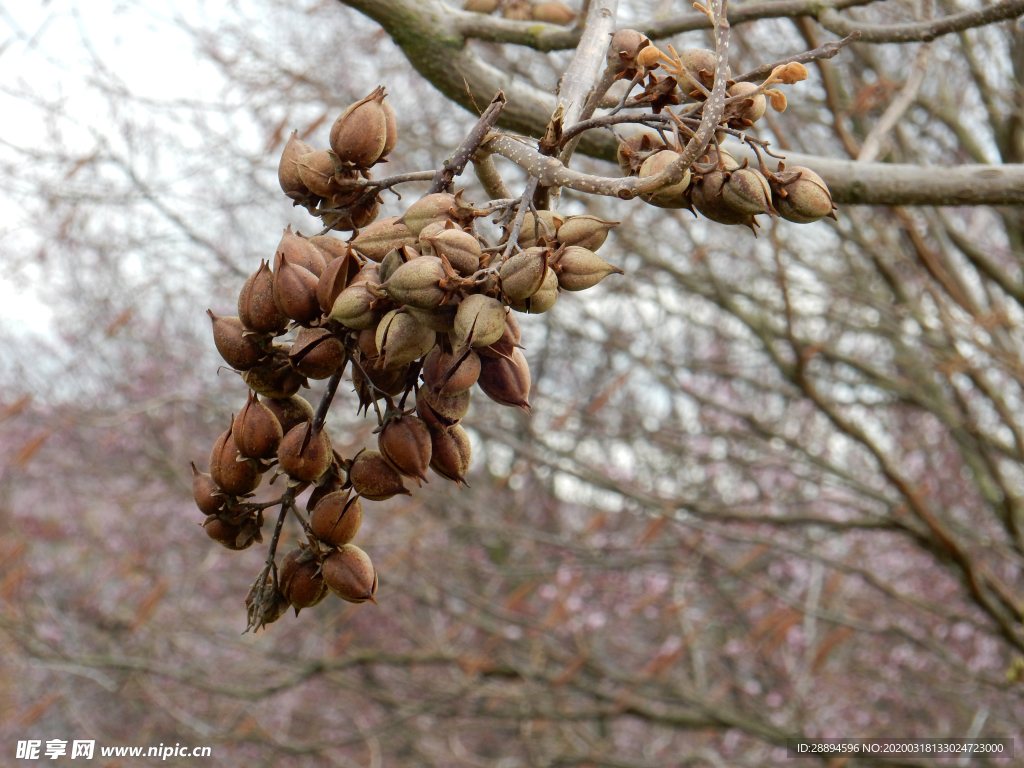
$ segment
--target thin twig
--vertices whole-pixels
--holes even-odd
[[[455,177],[461,175],[477,150],[498,119],[506,103],[506,99],[503,92],[499,90],[477,122],[453,153],[445,160],[443,169],[437,171],[434,175],[427,193],[431,194],[446,191]]]

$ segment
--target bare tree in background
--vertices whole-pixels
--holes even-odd
[[[271,252],[286,222],[308,231],[317,224],[276,190],[276,162],[290,129],[322,139],[340,108],[386,82],[402,132],[393,172],[436,168],[476,119],[448,102],[483,105],[502,87],[509,128],[539,136],[581,31],[466,13],[435,2],[376,2],[321,5],[241,4],[219,19],[171,19],[222,88],[215,98],[165,100],[132,93],[83,32],[78,61],[47,46],[46,28],[15,30],[3,52],[82,65],[61,74],[64,92],[6,80],[2,90],[38,128],[35,142],[2,137],[3,190],[18,212],[0,242],[5,274],[37,281],[60,336],[5,335],[0,431],[0,624],[3,628],[2,749],[23,738],[96,738],[100,744],[212,744],[218,765],[774,765],[788,762],[777,747],[791,736],[1021,736],[1024,708],[1022,389],[1024,50],[1019,5],[765,3],[730,7],[732,72],[746,72],[859,30],[861,40],[810,66],[813,77],[757,135],[785,156],[819,170],[840,206],[838,223],[798,228],[774,219],[759,236],[641,204],[562,191],[561,208],[623,222],[602,254],[628,274],[523,325],[534,382],[532,418],[503,413],[478,398],[469,418],[476,458],[468,491],[431,483],[413,499],[386,503],[367,516],[362,537],[381,574],[380,605],[316,610],[244,638],[241,602],[263,554],[219,551],[202,533],[188,490],[187,460],[204,452],[239,402],[237,381],[217,368],[202,310],[231,308],[239,281]],[[622,3],[618,21],[681,49],[708,43],[704,16]],[[576,170],[609,177],[610,132],[591,131],[572,162]],[[367,442],[373,423],[352,417],[354,395],[330,425],[343,454]],[[93,123],[69,101],[72,85],[104,107]],[[69,4],[53,8],[54,23],[88,13]],[[525,186],[526,173],[499,163],[509,185]],[[443,96],[411,73],[400,51]],[[487,196],[467,177],[467,198]],[[386,205],[398,214],[416,195]]]

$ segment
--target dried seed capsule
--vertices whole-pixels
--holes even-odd
[[[611,274],[623,274],[622,270],[609,264],[596,254],[589,250],[578,246],[570,246],[562,251],[557,260],[555,267],[559,286],[564,290],[573,291],[579,291],[592,287]]]
[[[318,235],[308,239],[309,242],[317,248],[324,257],[328,265],[338,258],[343,258],[350,255],[350,249],[348,243],[338,238],[325,235]]]
[[[326,261],[322,252],[308,239],[292,232],[290,227],[284,230],[275,253],[274,270],[275,274],[279,271],[283,258],[286,257],[293,265],[302,267],[312,272],[318,277],[322,274],[326,266]]]
[[[774,212],[771,203],[771,190],[765,177],[759,172],[751,168],[740,168],[728,174],[722,187],[721,193],[724,203],[734,211],[744,214],[754,215]]]
[[[628,73],[628,77],[632,77],[632,72],[635,68],[637,55],[642,48],[649,44],[649,38],[637,30],[629,29],[624,29],[616,32],[612,36],[607,54],[607,63],[610,70],[619,73]]]
[[[301,181],[313,194],[325,198],[329,197],[338,191],[338,187],[334,181],[334,176],[341,170],[336,160],[334,153],[326,150],[313,151],[298,158],[296,166]]]
[[[344,255],[334,259],[330,262],[318,281],[316,293],[318,303],[323,313],[329,314],[342,291],[354,280],[360,269],[360,265],[354,255],[347,253]]]
[[[312,432],[312,421],[294,427],[283,437],[277,452],[280,468],[291,477],[300,481],[313,482],[322,476],[329,468],[333,459],[331,443],[326,431],[322,430],[316,433]]]
[[[314,606],[326,597],[328,589],[320,572],[320,567],[311,551],[297,548],[292,550],[285,555],[279,569],[279,585],[283,594],[295,610],[297,616],[301,609]]]
[[[521,302],[509,301],[509,306],[518,311],[537,314],[550,310],[556,302],[558,294],[558,278],[554,270],[549,267],[545,273],[545,277],[540,289],[530,297]]]
[[[706,49],[687,49],[680,54],[680,59],[683,65],[692,75],[682,75],[679,81],[680,87],[685,93],[697,89],[697,82],[710,90],[713,86],[716,57],[714,51]]]
[[[293,369],[285,362],[275,360],[252,368],[242,374],[242,378],[246,385],[255,392],[265,397],[278,399],[292,397],[302,386],[307,384],[305,377]]]
[[[607,222],[590,215],[570,216],[558,229],[557,238],[560,245],[567,246],[575,245],[594,251],[598,250],[605,242],[611,229],[618,226],[619,222]]]
[[[349,602],[358,603],[373,601],[378,585],[377,575],[369,556],[357,546],[350,544],[345,544],[326,558],[323,564],[323,578],[331,592]]]
[[[480,371],[480,359],[478,354],[471,349],[464,350],[458,357],[444,350],[439,346],[435,346],[425,358],[422,371],[424,382],[442,397],[451,397],[471,388],[477,381]]]
[[[572,9],[565,4],[556,0],[540,0],[542,1],[533,3],[531,10],[531,18],[536,21],[565,26],[571,24],[575,20],[576,16]]]
[[[486,347],[481,347],[476,350],[482,357],[503,357],[511,359],[513,348],[520,347],[521,335],[519,326],[514,313],[510,312],[506,314],[505,329],[501,338],[493,344]]]
[[[431,450],[430,434],[426,424],[415,416],[403,415],[388,422],[378,436],[378,445],[381,454],[400,474],[426,481],[426,471],[430,464]]]
[[[519,302],[524,301],[538,291],[543,283],[547,271],[550,248],[532,247],[512,256],[502,264],[499,270],[502,292],[510,302]]]
[[[429,426],[444,429],[456,424],[467,414],[471,400],[470,390],[465,390],[449,397],[442,396],[433,392],[426,386],[419,386],[416,391],[416,412]]]
[[[756,225],[756,221],[752,215],[743,213],[735,210],[728,205],[723,198],[722,191],[725,181],[725,173],[720,170],[715,170],[710,173],[704,174],[696,180],[691,193],[691,200],[695,209],[710,220],[729,225],[741,224],[749,226],[753,230]]]
[[[360,399],[360,406],[368,408],[376,399],[380,399],[381,393],[394,397],[403,394],[409,372],[409,367],[401,368],[387,369],[375,367],[369,362],[363,364],[365,375],[357,367],[353,370],[352,377],[355,390]],[[371,391],[370,383],[376,388],[377,392]]]
[[[459,305],[455,318],[455,328],[453,342],[457,347],[467,346],[478,347],[488,346],[499,340],[503,334],[507,310],[498,300],[481,294],[473,294],[464,299]]]
[[[644,193],[640,195],[642,200],[657,207],[675,209],[690,208],[690,204],[685,195],[691,176],[688,168],[679,182],[650,193]],[[679,153],[669,150],[664,150],[650,157],[644,161],[639,170],[639,178],[645,178],[657,175],[674,162],[680,157]]]
[[[286,256],[283,257],[274,277],[274,298],[278,307],[285,315],[299,323],[308,324],[320,318],[321,312],[317,297],[318,276],[309,270],[294,264]]]
[[[299,157],[314,151],[311,146],[298,138],[298,131],[293,131],[288,140],[283,151],[279,165],[278,174],[279,184],[287,196],[296,200],[301,200],[309,195],[310,191],[301,180],[296,165]]]
[[[192,472],[193,496],[197,506],[202,513],[207,516],[215,514],[224,508],[226,500],[225,494],[216,484],[210,474],[200,472],[194,462],[190,462]]]
[[[277,334],[284,330],[290,319],[281,312],[274,300],[273,290],[274,276],[269,267],[269,263],[263,260],[257,272],[248,278],[239,295],[238,304],[239,319],[248,329],[261,334]]]
[[[434,345],[436,336],[435,332],[423,326],[413,317],[402,310],[393,310],[384,316],[377,327],[375,335],[376,346],[384,368],[404,367],[427,354]]]
[[[378,160],[379,163],[385,159],[393,150],[397,144],[398,136],[398,129],[397,122],[394,110],[388,102],[385,100],[381,102],[381,106],[385,114],[386,136],[384,148]]]
[[[437,234],[427,238],[437,255],[444,256],[455,270],[464,276],[469,276],[473,274],[479,269],[482,252],[481,246],[476,237],[458,228],[443,229]]]
[[[355,458],[349,470],[349,479],[357,493],[364,498],[375,501],[385,500],[399,494],[412,495],[404,486],[401,476],[378,451],[363,450]]]
[[[425,196],[411,205],[400,220],[413,235],[418,238],[422,229],[430,223],[438,221],[443,222],[452,218],[451,213],[456,205],[456,200],[454,195],[447,193],[434,193]]]
[[[503,405],[518,407],[527,413],[531,412],[528,400],[531,382],[529,369],[525,356],[516,348],[510,360],[503,358],[483,358],[481,372],[478,384],[489,398]]]
[[[363,514],[360,496],[351,496],[349,491],[338,490],[326,495],[315,505],[310,520],[310,527],[315,537],[322,542],[334,546],[341,546],[353,540],[361,526]]]
[[[541,210],[536,217],[532,212],[526,212],[517,241],[521,248],[526,249],[537,246],[542,238],[550,242],[555,241],[557,229],[564,223],[565,218],[559,214],[549,211]]]
[[[251,459],[269,459],[275,456],[284,433],[280,424],[272,411],[263,403],[259,401],[258,396],[251,392],[248,400],[235,421],[233,431],[234,444],[241,455]]]
[[[361,168],[367,168],[376,162],[383,156],[388,140],[388,114],[382,105],[386,96],[384,88],[379,86],[371,94],[347,108],[337,119],[332,127],[330,135],[330,144],[340,161],[350,163]]]
[[[239,496],[249,493],[257,488],[261,481],[262,475],[255,462],[245,459],[238,451],[233,438],[234,418],[230,427],[216,441],[210,454],[210,473],[215,483],[224,493]]]
[[[406,306],[406,311],[422,325],[438,333],[450,333],[454,331],[454,320],[458,308],[450,303],[432,310],[424,310]]]
[[[263,348],[247,330],[238,317],[218,317],[210,310],[206,311],[212,322],[215,344],[223,359],[234,369],[244,371],[255,366],[267,355]]]
[[[799,178],[782,186],[773,199],[776,209],[783,218],[796,223],[809,223],[828,216],[835,218],[833,211],[835,209],[828,189],[824,181],[814,172],[804,167],[794,166],[786,171],[800,173]]]
[[[750,126],[762,117],[766,111],[767,103],[765,95],[761,93],[728,105],[726,109],[726,119],[731,127],[740,129]],[[749,82],[737,82],[727,90],[729,97],[741,96],[757,91],[758,86]]]
[[[440,306],[448,294],[440,285],[446,276],[440,259],[433,257],[420,257],[400,266],[382,286],[383,291],[394,301],[421,309],[431,310]]]
[[[272,581],[268,580],[263,589],[262,606],[264,610],[260,627],[273,623],[280,619],[286,612],[289,605],[287,598],[279,591],[275,590]],[[250,593],[245,602],[247,608],[251,616],[253,603],[256,597],[254,593]]]
[[[246,549],[256,541],[255,537],[241,526],[223,520],[211,515],[203,525],[206,534],[212,539],[226,548],[237,551]]]
[[[430,467],[439,475],[460,485],[465,483],[471,460],[471,444],[468,434],[461,425],[455,425],[447,429],[430,428],[432,451]]]
[[[531,5],[529,0],[506,0],[503,6],[502,11],[503,17],[510,20],[525,21],[531,20]]]
[[[466,0],[463,6],[463,10],[476,13],[489,14],[494,12],[500,6],[500,0]]]
[[[380,263],[389,251],[415,245],[416,239],[406,226],[400,222],[399,217],[390,217],[376,221],[364,228],[351,242],[351,247],[365,257]]]
[[[341,341],[325,328],[303,329],[298,333],[289,353],[289,358],[297,371],[310,379],[326,379],[333,375],[344,363],[346,359],[345,348]]]
[[[361,282],[349,286],[339,294],[329,316],[330,320],[334,321],[354,330],[363,330],[377,326],[380,316],[380,312],[374,308],[378,303],[378,299],[366,282]]]
[[[445,219],[440,221],[434,221],[428,224],[421,229],[416,245],[416,249],[421,255],[438,256],[430,242],[430,238],[434,237],[447,229],[457,227],[451,219]]]
[[[281,425],[284,435],[299,424],[310,421],[314,418],[314,410],[310,403],[300,396],[294,395],[283,399],[265,399],[263,403],[274,415]]]
[[[649,157],[668,148],[657,133],[645,129],[620,142],[617,149],[616,158],[624,174],[629,175],[635,174],[644,161]]]

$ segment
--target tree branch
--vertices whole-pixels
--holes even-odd
[[[928,42],[940,36],[1017,17],[1024,14],[1024,0],[1004,0],[996,4],[982,9],[964,12],[933,21],[891,25],[887,24],[867,24],[842,18],[835,8],[830,8],[818,15],[817,19],[821,25],[834,34],[847,35],[856,30],[861,32],[861,43],[895,43]]]

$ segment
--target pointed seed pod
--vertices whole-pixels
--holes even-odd
[[[450,303],[435,309],[425,310],[407,306],[405,310],[422,325],[438,333],[450,333],[454,331],[454,321],[458,308]]]
[[[401,223],[398,217],[390,217],[378,220],[367,226],[349,244],[360,254],[374,261],[379,262],[392,250],[415,245],[416,239],[405,224]]]
[[[570,24],[576,19],[576,15],[569,6],[564,3],[557,0],[540,0],[542,1],[533,3],[531,10],[531,18],[535,21],[565,26]]]
[[[308,324],[320,318],[321,312],[317,297],[318,276],[309,270],[294,264],[285,256],[274,276],[274,298],[278,307],[285,315],[299,323]]]
[[[323,313],[329,314],[342,291],[349,285],[358,273],[360,268],[359,263],[354,255],[346,253],[345,255],[332,260],[319,278],[316,291],[317,301]]]
[[[623,274],[622,270],[605,262],[602,258],[588,249],[577,246],[570,246],[564,250],[558,258],[555,267],[559,286],[564,290],[573,291],[578,291],[593,287],[610,274]]]
[[[490,346],[477,348],[476,352],[485,357],[502,357],[510,359],[515,348],[521,346],[521,335],[519,326],[514,313],[510,312],[506,316],[506,325],[502,337],[496,342]]]
[[[341,546],[353,540],[361,527],[363,515],[362,505],[359,496],[351,496],[349,491],[337,490],[321,498],[314,508],[310,520],[310,527],[315,537],[322,542],[334,546]]]
[[[541,210],[536,217],[532,212],[526,212],[517,241],[521,248],[526,249],[536,246],[542,238],[546,238],[549,242],[555,241],[558,228],[564,223],[565,217],[551,211]]]
[[[767,101],[764,94],[760,93],[727,105],[726,110],[726,117],[730,126],[741,129],[753,124],[763,116],[767,107]],[[737,82],[727,90],[729,97],[743,96],[757,91],[758,86],[749,82]]]
[[[255,463],[243,458],[235,445],[233,437],[234,418],[232,424],[216,441],[210,454],[210,473],[215,483],[224,493],[239,496],[249,493],[257,488],[260,483],[262,476]]]
[[[458,228],[450,218],[438,221],[434,221],[426,225],[421,230],[415,247],[421,255],[438,256],[429,240],[447,229]]]
[[[729,174],[722,187],[722,199],[729,208],[739,213],[753,215],[769,213],[774,211],[771,205],[771,190],[765,177],[757,170],[748,167],[737,169]]]
[[[547,271],[550,249],[539,247],[531,247],[513,255],[501,265],[499,271],[502,293],[511,301],[524,301],[538,291],[543,283]]]
[[[235,447],[241,455],[251,459],[269,459],[274,457],[283,436],[283,429],[272,411],[263,403],[259,401],[258,396],[250,392],[249,399],[234,422],[233,437]]]
[[[377,162],[383,161],[393,150],[397,144],[398,138],[398,128],[395,113],[390,104],[386,100],[382,100],[381,106],[384,111],[385,115],[386,138],[384,148]]]
[[[386,96],[384,88],[379,85],[371,94],[347,108],[337,119],[332,127],[330,135],[330,144],[335,153],[342,162],[350,163],[360,168],[368,168],[381,158],[388,142],[388,116],[382,104]]]
[[[277,247],[273,269],[275,273],[279,272],[282,261],[285,256],[293,265],[302,267],[312,272],[318,277],[322,274],[326,266],[326,260],[322,252],[308,239],[291,231],[290,227],[285,229]]]
[[[402,310],[392,310],[380,321],[375,334],[375,340],[382,367],[387,368],[404,367],[427,354],[434,345],[436,337],[435,332],[423,326],[413,317]]]
[[[548,267],[540,289],[530,297],[521,302],[509,301],[509,306],[518,311],[534,314],[539,314],[550,310],[554,305],[558,296],[558,277],[552,268]]]
[[[786,170],[801,173],[799,178],[781,187],[785,195],[780,191],[773,199],[777,210],[783,218],[796,223],[809,223],[828,216],[835,218],[833,211],[835,207],[825,182],[814,172],[807,168],[795,166]]]
[[[690,206],[685,194],[691,178],[690,170],[688,168],[679,182],[653,192],[640,194],[642,200],[657,207],[673,209],[689,208]],[[639,168],[639,178],[646,178],[657,175],[674,162],[680,157],[679,153],[669,150],[663,150],[645,160]]]
[[[481,294],[474,294],[469,296],[460,303],[455,318],[454,344],[459,347],[466,345],[474,347],[488,346],[499,340],[503,334],[507,310],[498,300]]]
[[[468,434],[461,425],[455,425],[447,429],[430,428],[432,450],[430,467],[439,475],[444,478],[455,482],[460,486],[465,483],[471,460],[471,444]]]
[[[251,390],[267,398],[288,398],[296,394],[301,387],[308,384],[306,378],[289,366],[285,357],[284,363],[276,360],[252,368],[242,374],[242,379]]]
[[[529,368],[525,356],[516,348],[511,360],[500,358],[482,358],[482,367],[478,384],[487,396],[500,404],[519,408],[527,413],[531,412],[528,400],[531,383]]]
[[[416,391],[416,409],[417,415],[426,422],[428,426],[444,429],[448,428],[459,422],[468,412],[471,400],[470,390],[465,390],[449,397],[443,396],[433,392],[426,386],[419,386]]]
[[[707,89],[712,89],[716,59],[714,51],[694,48],[683,51],[680,55],[680,59],[684,67],[692,74],[688,76],[684,74],[679,81],[680,88],[685,92],[695,90],[697,81]]]
[[[289,353],[289,358],[297,371],[310,379],[325,379],[331,377],[346,361],[344,344],[326,328],[303,328],[298,333]]]
[[[476,237],[458,228],[445,229],[428,239],[436,254],[440,256],[444,256],[455,270],[464,276],[469,276],[473,274],[479,269],[482,252],[481,244]]]
[[[463,6],[463,10],[476,13],[487,14],[493,13],[500,6],[500,0],[466,0]]]
[[[387,461],[380,452],[368,450],[363,450],[355,457],[349,471],[349,479],[357,493],[364,498],[375,501],[385,500],[396,495],[412,495],[404,486],[401,476]]]
[[[346,288],[337,298],[329,316],[331,320],[355,330],[363,330],[377,326],[381,313],[373,308],[377,304],[378,300],[365,283],[357,283]]]
[[[237,551],[247,549],[257,540],[240,526],[211,515],[203,525],[204,530],[209,537],[226,548]]]
[[[380,272],[381,282],[386,282],[390,277],[402,264],[406,263],[407,259],[404,256],[405,248],[401,251],[394,249],[387,254],[381,261]]]
[[[446,276],[441,260],[434,257],[421,257],[408,262],[399,267],[381,287],[393,301],[421,309],[431,310],[439,306],[448,294],[440,285]]]
[[[326,558],[323,564],[323,579],[333,593],[347,602],[358,603],[373,601],[378,585],[378,577],[369,556],[360,548],[351,544],[345,544]]]
[[[239,319],[249,329],[260,334],[276,334],[283,331],[290,319],[280,311],[274,299],[273,290],[274,276],[267,261],[263,260],[257,272],[248,278],[239,295],[238,304]]]
[[[292,478],[307,482],[313,482],[322,476],[329,468],[333,459],[331,443],[326,431],[322,430],[314,434],[312,430],[312,421],[296,426],[285,435],[280,444],[277,453],[280,468]]]
[[[314,606],[323,600],[329,591],[320,572],[320,567],[311,551],[297,548],[290,551],[283,557],[279,570],[279,586],[285,597],[294,608],[297,616],[301,609]]]
[[[302,397],[297,395],[281,399],[265,399],[263,403],[274,415],[280,424],[285,435],[299,424],[313,420],[315,412],[311,404]]]
[[[311,192],[319,197],[326,198],[336,193],[338,188],[334,181],[334,176],[340,170],[340,166],[336,164],[335,154],[326,150],[313,151],[298,158],[296,166],[301,181]]]
[[[455,196],[449,193],[434,193],[425,196],[411,205],[400,220],[413,235],[418,238],[422,229],[427,225],[436,221],[442,222],[451,218],[450,212],[456,205]]]
[[[197,506],[202,513],[207,516],[215,514],[224,508],[226,499],[224,494],[214,481],[210,474],[200,472],[194,462],[190,462],[192,473],[193,496]]]
[[[430,464],[431,450],[431,443],[429,431],[425,422],[415,416],[405,415],[388,422],[378,436],[378,446],[381,454],[400,474],[420,480],[426,480],[426,471]]]
[[[580,215],[567,218],[557,231],[557,239],[560,244],[566,246],[576,245],[596,252],[606,240],[611,229],[618,226],[619,222],[607,222],[591,215]]]
[[[238,317],[218,317],[210,310],[206,311],[212,322],[215,345],[224,360],[234,369],[244,371],[256,366],[266,355],[265,351],[252,335],[247,335],[245,327]]]
[[[299,157],[314,151],[311,146],[298,138],[298,131],[293,131],[288,140],[283,151],[279,165],[278,174],[279,183],[286,196],[299,201],[309,195],[310,191],[301,180],[296,165]]]
[[[623,29],[616,32],[612,35],[607,54],[607,62],[609,69],[613,72],[625,72],[635,67],[637,55],[642,47],[649,44],[649,39],[639,31],[631,29]]]
[[[531,11],[531,3],[527,0],[506,0],[502,8],[502,14],[505,19],[517,21],[526,21],[531,20],[532,16]]]
[[[329,266],[334,260],[348,256],[350,252],[349,244],[340,239],[326,235],[318,235],[313,237],[309,238],[309,242],[318,249],[325,259]]]
[[[425,358],[422,373],[424,381],[429,387],[443,397],[451,397],[469,389],[475,384],[479,376],[481,363],[479,355],[470,348],[458,356],[444,350],[439,346],[435,346]]]
[[[749,226],[753,230],[756,224],[752,215],[743,213],[735,210],[726,203],[722,195],[722,189],[725,183],[725,174],[720,170],[715,170],[710,173],[704,174],[695,182],[691,192],[691,202],[696,210],[710,220],[720,223],[730,225],[742,224]]]

